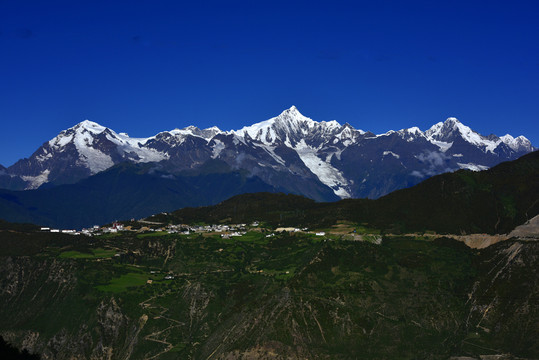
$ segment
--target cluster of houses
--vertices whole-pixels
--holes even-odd
[[[184,235],[188,235],[192,233],[221,233],[221,237],[225,238],[234,237],[238,237],[246,234],[248,224],[241,224],[225,225],[221,224],[207,225],[188,225],[182,224],[180,225],[169,225],[164,229],[157,229],[154,231],[166,231],[169,233],[179,233]],[[254,222],[249,226],[255,227],[259,225],[259,222]]]
[[[144,226],[135,230],[130,226],[125,226],[118,222],[114,222],[111,226],[103,227],[96,225],[90,228],[85,228],[80,231],[74,230],[56,229],[42,226],[41,231],[45,231],[53,233],[62,233],[74,235],[81,235],[92,236],[125,231],[150,232],[166,232],[170,234],[177,233],[183,235],[189,235],[193,233],[221,233],[221,237],[225,238],[238,237],[245,235],[248,227],[258,227],[260,223],[256,221],[248,225],[246,224],[232,224],[226,225],[222,224],[204,225],[189,225],[185,224],[173,225],[168,225],[156,228]],[[276,233],[283,231],[288,232],[303,232],[308,231],[307,227],[302,229],[289,227],[275,228]],[[325,232],[317,232],[316,236],[325,236]],[[275,233],[271,233],[266,237],[273,237]],[[140,222],[145,223],[145,221]],[[155,225],[156,223],[151,223]]]
[[[41,231],[43,232],[58,233],[62,233],[74,235],[79,235],[82,233],[78,231],[70,229],[58,229],[47,227],[41,227]]]
[[[41,227],[41,231],[55,233],[63,233],[67,234],[92,236],[110,233],[115,233],[123,231],[152,232],[166,232],[170,234],[177,233],[184,235],[188,235],[192,233],[222,233],[222,237],[241,236],[245,234],[247,229],[247,224],[221,225],[188,225],[184,224],[176,225],[169,225],[159,228],[143,227],[134,231],[130,226],[125,226],[121,223],[115,222],[111,226],[103,227],[96,225],[90,228],[84,228],[80,231],[76,230],[57,229],[48,227]],[[257,222],[253,222],[250,226],[256,227],[260,224]]]
[[[245,231],[247,227],[247,224],[224,225],[220,224],[215,225],[201,225],[197,226],[191,225],[180,225],[167,225],[167,232],[174,232],[174,231],[178,232],[178,229],[182,229],[183,232],[188,231],[191,233],[214,232],[226,232]]]
[[[87,236],[100,235],[104,233],[115,233],[119,231],[123,231],[126,230],[123,225],[124,224],[114,222],[112,226],[106,227],[102,227],[95,225],[90,228],[83,228],[81,231],[69,229],[58,229],[47,227],[41,227],[41,232],[61,233],[73,235],[85,235]]]

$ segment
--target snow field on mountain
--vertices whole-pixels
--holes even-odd
[[[48,177],[51,171],[47,169],[43,171],[38,175],[36,176],[22,176],[22,179],[26,181],[30,182],[29,190],[30,189],[36,189],[40,186],[48,181]]]
[[[350,198],[351,194],[347,191],[345,187],[348,186],[348,182],[344,177],[340,171],[333,167],[330,163],[319,158],[316,154],[316,150],[306,144],[303,138],[294,148],[303,162],[311,172],[317,176],[321,182],[331,188],[338,197],[345,198]],[[329,160],[332,157],[328,157]]]

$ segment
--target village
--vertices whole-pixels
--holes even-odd
[[[68,229],[59,229],[47,227],[41,227],[40,231],[45,232],[75,235],[96,236],[121,232],[127,232],[146,233],[150,232],[186,235],[195,234],[221,234],[221,238],[240,237],[244,235],[249,231],[262,231],[259,221],[255,221],[250,224],[223,224],[201,225],[175,224],[171,224],[164,226],[160,223],[147,221],[142,219],[137,221],[133,219],[129,223],[136,223],[138,226],[126,225],[120,222],[115,222],[110,225],[100,226],[98,225],[80,230]],[[285,232],[304,233],[309,233],[309,228],[282,227],[278,227],[265,236],[270,237],[275,236],[275,233]],[[318,231],[313,233],[317,236],[325,236],[326,232],[322,231]]]

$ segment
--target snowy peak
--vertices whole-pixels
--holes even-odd
[[[127,160],[138,162],[147,162],[160,161],[166,158],[166,154],[161,153],[153,149],[143,147],[148,139],[131,138],[125,133],[118,133],[93,121],[85,120],[62,132],[57,136],[49,141],[41,150],[36,153],[35,160],[43,165],[54,160],[55,154],[59,157],[73,158],[74,163],[69,166],[87,168],[91,175],[105,170],[119,162]]]
[[[89,131],[95,133],[100,133],[106,130],[107,128],[95,122],[89,120],[85,120],[67,130],[78,130],[85,131],[83,130]]]
[[[445,152],[449,149],[455,140],[462,139],[468,143],[473,145],[485,152],[489,152],[493,153],[495,148],[498,146],[501,141],[496,137],[486,137],[476,132],[469,127],[463,124],[458,119],[451,117],[444,122],[440,122],[434,125],[424,133],[428,140],[432,143],[440,147],[441,150]]]
[[[301,114],[298,109],[294,105],[291,108],[284,111],[278,116],[274,120],[274,127],[276,130],[280,130],[289,134],[300,134],[307,135],[313,129],[317,127],[328,127],[326,126],[334,127],[335,125],[340,126],[336,121],[328,123],[325,122],[319,123]]]
[[[439,141],[453,141],[456,136],[465,136],[470,137],[470,134],[474,133],[477,134],[470,128],[461,123],[459,120],[453,117],[448,117],[444,122],[440,122],[434,125],[424,133],[428,139]]]
[[[462,123],[454,117],[450,117],[444,122],[439,122],[426,131],[425,135],[430,142],[438,146],[444,152],[449,149],[455,140],[460,138],[482,150],[485,154],[489,152],[494,154],[497,147],[502,143],[506,145],[515,152],[520,153],[533,151],[534,149],[529,140],[523,136],[519,136],[515,138],[508,134],[501,137],[495,135],[483,136]]]
[[[121,138],[128,138],[127,134],[120,136],[110,129],[90,120],[85,120],[68,129],[63,131],[57,136],[49,141],[49,145],[53,148],[59,149],[69,144],[73,144],[78,147],[86,147],[95,145],[95,139],[106,137],[117,139],[119,142]]]
[[[299,142],[303,139],[313,138],[319,136],[329,136],[336,135],[343,127],[335,120],[318,122],[301,114],[295,105],[284,111],[276,117],[248,126],[236,131],[231,132],[238,136],[252,139],[267,144],[283,143],[290,147],[294,147]]]
[[[530,141],[525,137],[521,135],[514,139],[511,135],[507,134],[505,135],[500,137],[500,140],[508,146],[513,150],[517,152],[530,152],[534,150],[533,146],[532,146]]]
[[[218,128],[219,127],[214,126],[209,128],[203,129],[199,129],[195,127],[195,130],[193,131],[193,135],[201,137],[209,141],[210,140],[217,135],[220,134],[225,133]]]
[[[163,132],[181,138],[187,136],[194,136],[206,139],[208,141],[218,134],[224,133],[216,126],[205,129],[200,129],[197,127],[192,125],[182,129],[176,129],[169,131]],[[159,133],[162,134],[164,133]]]
[[[365,132],[361,130],[357,130],[348,124],[341,126],[336,120],[317,122],[303,115],[294,105],[277,116],[268,120],[245,127],[237,131],[231,131],[237,136],[254,140],[268,145],[283,144],[293,149],[303,140],[309,145],[318,148],[330,142],[334,144],[340,142],[346,146],[356,142]],[[502,138],[492,135],[486,137],[478,133],[462,123],[456,117],[449,117],[443,122],[439,122],[424,132],[417,127],[402,129],[397,131],[391,130],[375,137],[396,135],[408,142],[421,141],[427,141],[437,146],[441,152],[446,152],[452,147],[455,141],[460,143],[465,142],[485,153],[495,153],[498,146],[502,143],[506,144],[513,152],[528,152],[534,150],[529,141],[523,137],[513,138],[509,135]]]
[[[295,106],[292,107],[284,111],[278,116],[243,128],[237,131],[233,131],[233,133],[241,137],[246,137],[265,143],[284,142],[295,134],[304,133],[314,126],[315,122],[311,119],[303,116]]]
[[[416,140],[419,138],[425,138],[425,136],[423,132],[417,127],[410,127],[412,128],[402,129],[397,132],[396,132],[400,137],[408,142],[411,142]]]
[[[359,136],[362,135],[366,134],[366,132],[362,130],[357,130],[353,128],[350,124],[346,123],[340,127],[334,134],[335,138],[342,141],[345,140],[352,141]],[[335,139],[333,142],[335,143]]]
[[[273,119],[278,122],[287,123],[296,123],[294,124],[303,123],[308,123],[312,125],[316,123],[315,121],[303,115],[297,108],[297,107],[293,105],[288,109],[284,110],[283,112]]]

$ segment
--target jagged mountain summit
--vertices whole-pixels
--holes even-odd
[[[86,120],[62,132],[53,139],[45,143],[28,159],[23,159],[6,169],[0,169],[0,186],[6,189],[18,190],[74,183],[123,162],[152,164],[146,168],[148,172],[158,171],[161,175],[171,177],[188,174],[240,172],[256,178],[278,190],[304,195],[317,200],[334,200],[339,198],[362,197],[377,198],[394,190],[411,186],[430,176],[463,168],[475,170],[485,169],[504,161],[514,159],[535,149],[524,136],[482,136],[452,117],[435,125],[424,132],[415,127],[378,135],[354,128],[348,124],[341,125],[336,121],[318,122],[303,115],[293,106],[276,117],[237,130],[223,131],[216,127],[201,129],[194,126],[162,132],[147,138],[131,138],[125,133],[119,133],[91,121]]]

